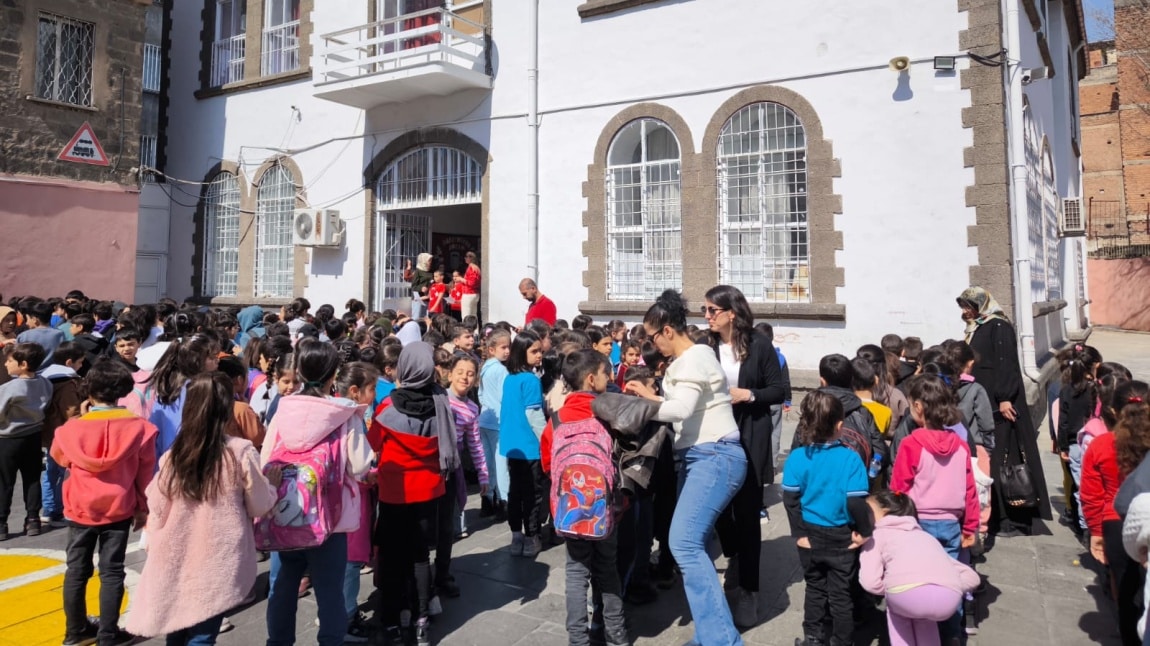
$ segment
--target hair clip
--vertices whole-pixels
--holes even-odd
[[[1140,396],[1132,396],[1128,398],[1128,403],[1143,403],[1143,398]]]
[[[902,496],[903,494],[900,490],[894,489],[893,491],[892,489],[892,494],[895,496]]]
[[[1083,350],[1083,346],[1080,344],[1076,344],[1075,347],[1075,351],[1078,352],[1082,352]]]

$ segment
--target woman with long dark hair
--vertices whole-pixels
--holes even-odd
[[[726,553],[737,563],[738,587],[732,613],[736,625],[747,627],[757,624],[757,593],[759,589],[761,542],[760,512],[763,506],[763,487],[774,481],[774,458],[771,454],[772,417],[771,406],[784,402],[786,389],[777,355],[770,340],[755,329],[750,307],[743,293],[733,286],[719,285],[706,292],[702,313],[709,326],[710,339],[728,382],[733,412],[747,460],[747,474],[742,487],[718,521],[717,528]]]
[[[963,292],[956,300],[962,311],[962,318],[967,323],[966,340],[979,358],[972,371],[975,381],[984,387],[990,397],[993,409],[995,446],[991,458],[991,475],[995,480],[992,491],[992,511],[989,527],[990,534],[1008,536],[1031,533],[1035,517],[1052,520],[1051,509],[1033,423],[1028,408],[1019,359],[1016,332],[1002,308],[984,288],[972,287]],[[1005,499],[1000,476],[1001,467],[1024,464],[1037,500],[1036,504],[1011,504]]]

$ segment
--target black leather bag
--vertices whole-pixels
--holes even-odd
[[[1027,459],[1016,438],[1005,455],[998,474],[999,489],[1006,504],[1011,507],[1020,508],[1033,508],[1038,506],[1039,502],[1036,489],[1031,479],[1031,475],[1027,465]],[[1019,463],[1012,465],[1010,459],[1012,452],[1016,452],[1021,459]]]

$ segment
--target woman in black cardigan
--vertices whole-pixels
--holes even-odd
[[[1023,383],[1015,329],[993,297],[982,287],[970,287],[956,300],[962,309],[963,320],[967,322],[967,341],[978,357],[971,375],[990,395],[993,410],[995,446],[991,456],[991,477],[996,478],[992,490],[992,513],[989,525],[990,534],[1006,536],[1031,533],[1034,517],[1039,516],[1047,520],[1053,518],[1038,447],[1035,427],[1031,419]],[[1016,465],[1022,463],[1023,455],[1038,501],[1036,506],[1013,506],[1006,504],[1000,490],[999,468],[1005,463]]]
[[[785,401],[786,387],[777,354],[770,339],[755,330],[750,307],[741,291],[731,286],[719,285],[706,292],[702,313],[710,327],[710,340],[727,375],[734,414],[748,461],[747,475],[743,485],[717,523],[716,527],[726,555],[737,556],[739,587],[732,613],[736,625],[747,627],[756,625],[761,543],[760,511],[762,507],[763,486],[774,481],[774,469],[771,442],[772,428],[771,407]]]

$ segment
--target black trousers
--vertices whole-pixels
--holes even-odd
[[[1115,600],[1118,612],[1118,624],[1123,646],[1141,646],[1142,642],[1137,633],[1137,624],[1143,612],[1143,602],[1142,597],[1145,569],[1137,562],[1129,558],[1124,549],[1122,535],[1123,525],[1122,521],[1104,521],[1102,528],[1105,552],[1108,563],[1107,567],[1116,596]]]
[[[452,548],[454,540],[454,519],[457,502],[457,488],[460,484],[457,471],[450,474],[446,481],[446,492],[437,502],[436,506],[435,525],[434,531],[436,548],[435,563],[435,583],[439,585],[447,582],[450,578],[449,568],[452,556]]]
[[[745,590],[755,592],[759,591],[759,579],[761,555],[761,520],[760,515],[763,499],[763,487],[758,477],[749,470],[744,483],[716,522],[716,528],[725,556],[738,556],[738,585]]]
[[[398,626],[404,603],[405,592],[409,590],[409,582],[414,581],[416,607],[411,609],[416,618],[427,617],[431,593],[431,579],[428,543],[426,530],[429,522],[434,523],[438,506],[438,501],[406,504],[379,503],[379,514],[373,542],[379,548],[374,582],[379,592],[382,625],[386,627]]]
[[[117,631],[120,609],[123,598],[125,573],[124,562],[132,521],[129,519],[108,525],[88,526],[71,523],[69,527],[68,542],[66,553],[67,564],[63,587],[63,608],[65,612],[67,636],[79,636],[87,627],[86,587],[94,572],[93,555],[99,550],[100,602],[98,644],[112,643]]]
[[[538,535],[544,514],[544,507],[548,494],[540,460],[507,459],[510,483],[508,495],[508,523],[512,532],[522,532],[527,536]]]
[[[853,642],[854,622],[851,583],[857,576],[857,551],[849,549],[852,530],[848,527],[821,527],[807,524],[811,550],[799,549],[806,585],[803,627],[805,636],[835,645],[847,646]],[[825,628],[828,619],[832,626],[832,632],[828,641]]]
[[[29,436],[14,438],[0,437],[0,525],[6,524],[11,511],[12,498],[16,489],[16,480],[18,475],[22,482],[26,519],[38,519],[42,503],[40,482],[42,462],[41,433],[36,433]]]

